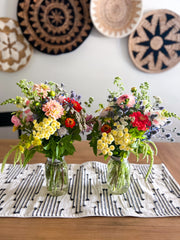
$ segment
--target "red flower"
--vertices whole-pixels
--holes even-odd
[[[72,104],[74,109],[78,112],[80,112],[82,108],[80,104],[80,103],[75,100],[70,98],[66,98],[65,101],[66,101],[71,104]]]
[[[111,128],[110,125],[106,124],[104,124],[101,128],[101,132],[106,132],[107,133],[111,132]]]
[[[144,115],[141,112],[137,111],[139,112],[135,112],[128,116],[133,117],[134,117],[134,121],[131,122],[133,126],[133,127],[137,127],[139,131],[140,130],[145,131],[151,126],[151,122],[149,121],[148,116]]]
[[[72,128],[74,127],[76,123],[75,123],[74,119],[70,118],[67,118],[65,121],[65,126],[69,128],[69,127]]]

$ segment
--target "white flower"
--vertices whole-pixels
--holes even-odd
[[[142,104],[144,105],[142,106],[146,106],[148,103],[148,101],[147,100],[143,100]]]
[[[61,137],[62,137],[68,133],[67,129],[65,127],[61,127],[58,131],[58,133],[60,136]]]
[[[156,103],[160,103],[158,104],[162,103],[162,101],[160,97],[158,96],[153,96],[154,100],[155,98]]]
[[[162,110],[151,110],[145,114],[149,117],[153,115],[156,115],[155,119],[154,117],[152,123],[152,124],[156,126],[157,127],[164,126],[167,121],[167,117],[164,116]]]

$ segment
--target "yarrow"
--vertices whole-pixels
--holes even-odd
[[[76,140],[81,141],[81,134],[90,129],[86,120],[86,111],[78,100],[81,97],[77,95],[72,90],[70,94],[64,89],[63,84],[59,85],[53,82],[48,82],[39,84],[35,84],[32,82],[27,82],[26,80],[22,80],[16,84],[21,88],[22,93],[26,96],[22,97],[18,96],[14,99],[9,99],[0,104],[3,105],[10,103],[14,104],[18,107],[18,111],[14,112],[11,120],[14,125],[13,127],[13,131],[20,129],[23,133],[20,138],[19,144],[17,146],[13,146],[11,150],[6,154],[2,167],[2,171],[10,153],[16,151],[14,161],[15,163],[19,162],[25,166],[30,160],[36,152],[44,153],[46,157],[52,158],[52,162],[56,159],[62,160],[62,156],[71,155],[76,151],[72,143]],[[85,105],[89,106],[92,103],[93,99],[91,97]],[[23,162],[22,155],[24,153],[24,160]]]
[[[93,125],[92,132],[87,136],[91,139],[90,144],[96,156],[99,150],[101,155],[102,153],[106,160],[108,156],[119,157],[121,160],[126,157],[131,153],[136,155],[138,160],[141,153],[144,158],[150,159],[150,165],[146,176],[146,180],[152,168],[154,156],[157,152],[156,144],[150,139],[161,132],[164,133],[167,140],[172,140],[171,135],[166,132],[165,127],[168,123],[170,117],[174,117],[180,119],[176,114],[170,113],[161,106],[161,99],[158,97],[154,97],[154,103],[151,103],[148,93],[149,85],[146,81],[140,85],[140,89],[139,93],[136,87],[131,87],[131,93],[124,94],[124,88],[119,78],[115,78],[114,83],[118,87],[118,92],[108,90],[109,94],[107,101],[109,106],[104,107],[103,104],[99,104],[99,108],[96,112],[101,111],[99,115],[93,118]],[[163,140],[165,136],[161,136]],[[178,132],[177,135],[180,135]]]

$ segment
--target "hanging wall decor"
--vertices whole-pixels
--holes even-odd
[[[88,36],[92,28],[92,23],[90,18],[89,9],[89,0],[24,0],[19,0],[18,5],[17,14],[20,26],[24,35],[27,39],[32,45],[34,47],[43,53],[55,55],[72,51],[79,47]]]
[[[130,35],[129,40],[129,53],[132,60],[136,67],[145,72],[150,73],[156,73],[164,71],[169,69],[175,65],[180,61],[180,16],[173,12],[169,10],[161,9],[163,10],[157,10],[151,11],[147,13],[143,16],[142,20],[135,31]]]
[[[26,66],[30,59],[33,51],[33,49],[27,41],[22,34],[21,30],[17,21],[14,20],[9,18],[0,18],[0,70],[6,72],[15,72]]]
[[[105,0],[107,1],[101,0],[91,0],[91,4],[90,9],[91,17],[94,25],[100,33],[108,37],[119,38],[125,37],[126,36],[130,34],[135,29],[139,22],[141,18],[142,14],[142,0]]]

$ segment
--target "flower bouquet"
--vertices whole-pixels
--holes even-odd
[[[118,88],[117,92],[108,90],[109,94],[107,101],[108,102],[108,106],[104,108],[103,104],[99,104],[99,109],[95,112],[101,112],[98,116],[93,119],[94,122],[92,131],[89,135],[90,141],[90,145],[97,156],[99,150],[106,160],[110,156],[111,158],[107,166],[107,183],[111,191],[114,193],[120,194],[126,192],[130,184],[130,167],[128,161],[128,157],[131,152],[136,156],[138,162],[141,153],[143,158],[147,158],[147,162],[150,160],[149,168],[146,175],[146,180],[150,174],[154,161],[154,157],[157,153],[157,149],[155,143],[150,139],[156,135],[161,138],[165,138],[168,140],[173,141],[171,134],[166,131],[165,128],[170,122],[169,118],[174,117],[180,119],[176,114],[167,112],[161,104],[161,99],[155,96],[152,104],[148,94],[149,86],[147,82],[141,83],[139,91],[134,87],[131,90],[131,94],[123,94],[124,90],[123,84],[121,83],[120,78],[115,78],[114,83]],[[173,132],[178,134],[174,128]]]
[[[52,192],[55,195],[62,193],[66,191],[68,182],[67,169],[67,165],[64,160],[64,156],[71,155],[75,152],[75,148],[73,144],[74,140],[81,141],[81,133],[87,130],[85,109],[81,105],[80,101],[81,97],[75,94],[72,90],[69,95],[65,90],[63,84],[59,85],[53,82],[48,82],[44,84],[34,84],[33,82],[29,82],[25,80],[22,80],[16,84],[20,87],[24,97],[17,96],[15,99],[11,98],[0,104],[2,105],[11,103],[16,105],[19,110],[13,113],[11,121],[14,123],[13,132],[19,129],[23,131],[19,143],[10,150],[5,157],[2,166],[2,171],[9,156],[13,152],[15,152],[14,159],[14,164],[19,162],[23,167],[27,164],[36,152],[43,153],[48,159],[46,166],[46,177],[48,190]],[[92,98],[89,98],[89,102],[85,102],[88,106],[92,102]]]

